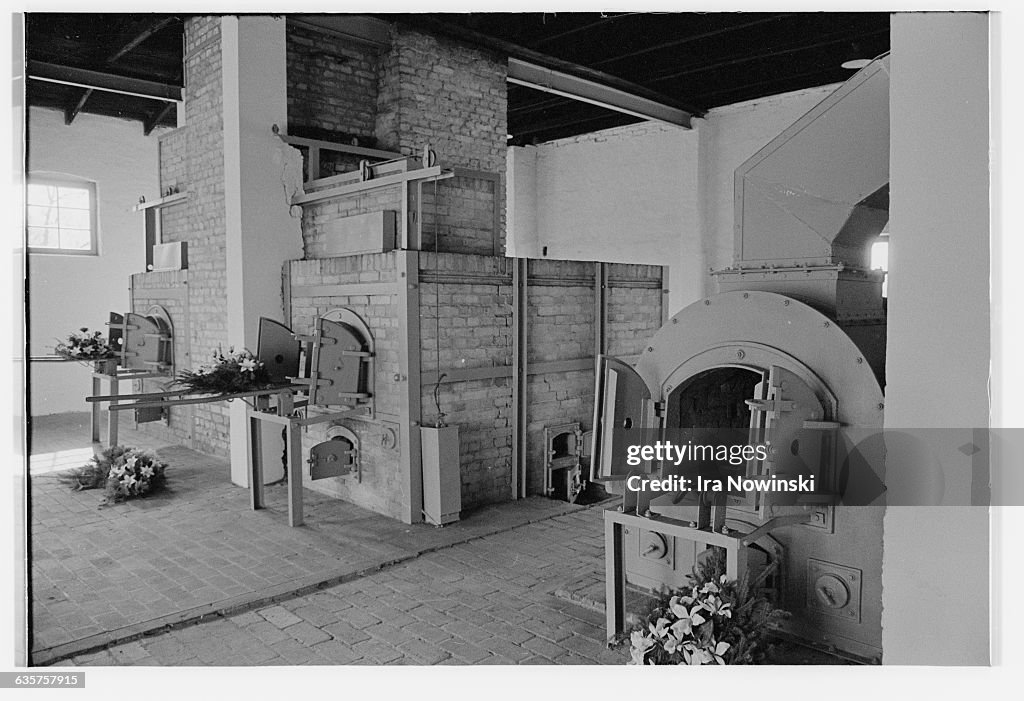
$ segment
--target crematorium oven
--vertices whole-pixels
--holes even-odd
[[[651,338],[634,365],[602,356],[597,382],[591,478],[622,497],[622,506],[606,511],[607,605],[609,636],[624,632],[626,587],[655,591],[682,586],[698,559],[712,547],[724,550],[729,576],[771,574],[763,581],[776,593],[778,605],[792,612],[783,632],[862,660],[879,660],[881,652],[882,489],[854,503],[840,495],[850,487],[848,430],[882,428],[885,342],[885,313],[881,271],[869,269],[869,252],[888,219],[888,57],[874,61],[736,170],[736,248],[733,266],[714,273],[719,292],[680,310]],[[664,456],[630,461],[630,447],[676,436],[722,435],[727,431],[740,432],[745,442],[764,446],[765,454],[745,456],[739,474],[749,478],[781,477],[796,462],[814,479],[814,490],[798,496],[775,491],[731,489],[718,494],[687,489],[656,491],[633,477],[664,479],[677,474],[677,465]],[[864,460],[877,484],[885,484],[877,454]]]

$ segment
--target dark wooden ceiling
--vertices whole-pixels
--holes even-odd
[[[116,79],[123,78],[147,83],[180,88],[183,84],[183,20],[177,16],[165,14],[105,13],[26,13],[26,53],[30,74],[41,72],[63,82],[55,82],[33,79],[26,81],[27,102],[31,105],[63,109],[67,123],[72,121],[78,111],[141,121],[149,131],[157,125],[175,126],[176,114],[167,101],[102,90],[90,90],[73,84],[80,77],[74,70],[86,70]]]
[[[873,59],[889,50],[889,13],[602,13],[489,13],[404,16],[408,22],[448,25],[456,35],[461,31],[493,37],[630,82],[664,97],[665,102],[699,115],[711,108],[780,93],[844,81],[854,73],[840,65],[851,57]],[[510,84],[508,120],[514,143],[539,142],[639,121],[630,116],[525,87]]]
[[[598,72],[641,88],[648,94],[697,115],[718,106],[845,80],[853,73],[840,65],[849,58],[872,58],[889,50],[889,15],[885,13],[608,13],[493,13],[380,15],[502,51],[511,45],[581,67],[589,75]],[[29,62],[82,69],[169,86],[182,86],[182,18],[166,14],[76,14],[28,13],[26,47]],[[535,143],[639,121],[634,117],[518,85],[509,85],[508,124],[513,143]],[[28,104],[62,108],[70,119],[79,111],[136,119],[151,129],[156,124],[174,126],[175,112],[157,99],[93,90],[84,101],[85,89],[62,83],[28,80]]]

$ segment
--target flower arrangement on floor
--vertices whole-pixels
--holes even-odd
[[[668,665],[675,664],[701,665],[710,664],[758,664],[763,662],[769,651],[767,642],[772,626],[789,614],[777,608],[757,589],[767,572],[752,583],[746,578],[728,581],[724,573],[724,556],[719,552],[706,559],[691,575],[692,586],[665,595],[630,637],[630,664]]]
[[[54,353],[68,360],[85,361],[92,361],[110,359],[116,357],[116,352],[109,344],[107,340],[100,331],[90,332],[87,327],[83,327],[69,335],[66,340],[58,342],[54,349]]]
[[[63,480],[78,490],[95,489],[102,488],[105,493],[105,503],[109,504],[137,497],[141,497],[158,492],[166,486],[166,473],[167,465],[150,452],[130,447],[116,446],[106,449],[87,464],[64,476]]]
[[[231,347],[226,355],[220,348],[213,355],[213,364],[201,366],[197,371],[187,370],[179,373],[174,383],[196,393],[208,393],[225,394],[260,389],[270,386],[269,375],[263,362],[259,361],[249,350],[236,352]]]

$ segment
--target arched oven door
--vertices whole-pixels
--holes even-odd
[[[650,387],[631,366],[615,358],[600,356],[597,375],[594,427],[590,480],[598,482],[612,482],[625,480],[630,474],[649,471],[649,464],[629,465],[627,452],[629,445],[638,445],[650,440],[653,430],[658,428]]]

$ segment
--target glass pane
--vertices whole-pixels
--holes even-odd
[[[89,230],[91,227],[91,220],[89,210],[71,209],[67,209],[61,208],[59,220],[61,229],[80,229]]]
[[[872,269],[881,269],[884,271],[888,271],[888,241],[880,241],[873,244],[870,251],[871,257],[871,261],[870,265]]]
[[[57,248],[59,244],[58,230],[54,228],[28,227],[28,233],[27,242],[30,247],[53,248]]]
[[[60,238],[61,248],[72,250],[91,250],[91,236],[89,230],[65,229],[61,229],[60,234]]]
[[[27,187],[27,204],[56,206],[58,201],[58,188],[54,186],[30,183]]]
[[[58,227],[58,210],[53,207],[31,205],[27,207],[27,224],[31,227]]]
[[[89,190],[85,188],[65,187],[58,187],[61,208],[66,208],[89,209],[90,203]]]

